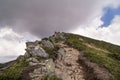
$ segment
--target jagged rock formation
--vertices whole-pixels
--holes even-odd
[[[59,33],[56,32],[50,39],[50,40],[46,38],[39,42],[38,41],[34,43],[32,42],[27,42],[27,47],[26,51],[27,55],[32,56],[26,60],[29,62],[29,66],[35,66],[40,65],[40,67],[35,68],[33,71],[28,74],[31,80],[41,80],[44,78],[42,77],[56,75],[59,79],[66,80],[85,80],[84,77],[84,72],[82,68],[82,66],[80,66],[80,64],[76,61],[78,61],[79,55],[80,54],[77,50],[66,45],[62,42],[62,40],[65,40],[65,38],[63,34]],[[54,46],[59,46],[59,49],[56,51],[57,57],[53,62],[53,59],[48,57],[50,54],[46,52],[45,51],[43,48],[46,47],[51,49],[56,47]],[[41,60],[37,60],[37,59],[32,57],[37,56],[38,56],[46,58],[46,59]],[[61,40],[60,42],[58,41],[54,41],[54,42],[53,44],[53,39],[56,40],[56,39]],[[35,44],[38,43],[40,44]]]
[[[36,44],[32,42],[28,42],[27,41],[26,46],[27,44],[26,55],[31,57],[34,56],[47,57],[48,55],[42,47],[41,48],[39,44]],[[45,44],[45,46],[46,46],[46,45]]]
[[[30,66],[40,65],[40,67],[35,69],[31,72],[29,73],[29,77],[33,80],[42,80],[43,77],[47,75],[47,76],[50,75],[48,76],[52,75],[56,75],[59,78],[63,80],[85,80],[84,77],[83,73],[84,73],[82,68],[77,61],[80,53],[75,49],[71,48],[68,46],[63,44],[63,42],[57,42],[59,43],[54,43],[55,46],[59,46],[60,47],[58,51],[56,52],[58,56],[56,60],[53,63],[53,59],[49,58],[51,59],[41,60],[39,61],[35,58],[30,58],[26,60],[28,61]],[[42,47],[39,46],[39,48],[37,44],[37,46],[35,45],[33,46],[34,43],[27,43],[27,50],[26,48],[27,53],[31,56],[37,56],[45,57],[47,56],[43,56],[47,54],[48,57],[48,53],[47,53],[44,51],[43,51]],[[49,46],[48,42],[49,43],[51,44],[49,45],[53,45],[53,44],[47,41],[43,40],[42,42],[41,40],[42,46],[45,44],[44,48],[45,47],[54,48],[53,46]],[[37,47],[37,49],[35,48]]]
[[[76,48],[72,45],[67,44],[66,41],[68,38],[65,33],[55,32],[55,34],[54,35],[49,37],[50,38],[45,38],[40,41],[31,42],[27,42],[26,45],[26,51],[25,55],[21,56],[20,55],[17,59],[17,62],[14,64],[16,65],[19,63],[20,66],[21,62],[23,63],[28,65],[22,67],[20,72],[19,73],[20,77],[12,79],[13,80],[113,80],[113,79],[112,75],[108,72],[108,70],[88,60],[87,59],[83,54],[83,52],[82,52]],[[84,39],[80,38],[81,41],[84,41],[82,40]],[[0,80],[2,80],[1,77]],[[4,80],[6,79],[4,78],[3,80]],[[8,79],[11,80],[11,78]],[[19,68],[18,66],[17,68]],[[16,66],[15,67],[16,69]],[[91,70],[88,70],[89,69]]]

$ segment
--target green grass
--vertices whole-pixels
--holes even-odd
[[[3,68],[10,65],[14,64],[15,61],[9,61],[11,62],[2,63],[0,64],[0,68]]]
[[[65,35],[67,38],[65,42],[67,44],[71,46],[72,46],[80,51],[84,51],[83,52],[87,58],[88,59],[92,62],[96,63],[108,69],[111,74],[115,77],[115,80],[120,80],[120,46],[115,45],[102,41],[100,41],[89,38],[77,35],[71,34],[67,34]],[[92,47],[89,47],[85,45],[86,43],[100,49],[101,50],[96,49]],[[81,38],[82,40],[79,39]]]
[[[21,80],[23,79],[20,79],[21,73],[23,69],[25,69],[26,66],[27,68],[27,62],[24,60],[20,61],[18,61],[13,65],[9,68],[5,70],[1,75],[0,73],[0,80]]]
[[[49,55],[48,59],[49,58],[53,58],[55,60],[57,58],[57,54],[56,54],[59,48],[59,46],[56,46],[53,48],[42,46],[42,47]]]

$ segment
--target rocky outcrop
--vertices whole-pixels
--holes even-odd
[[[82,67],[77,62],[79,54],[79,51],[76,50],[64,44],[62,43],[64,42],[52,42],[50,38],[48,39],[43,39],[39,42],[40,41],[37,41],[33,43],[34,42],[27,42],[26,45],[27,47],[25,56],[28,56],[27,63],[28,61],[29,66],[40,66],[34,69],[30,72],[28,74],[31,80],[42,80],[45,76],[49,76],[49,77],[53,75],[55,75],[59,78],[63,80],[84,80],[84,77],[83,72],[84,74]],[[59,46],[59,48],[57,52],[56,50],[57,57],[53,62],[53,59],[48,57],[49,56],[47,52],[41,47],[45,47],[48,48],[52,50],[52,49],[56,47],[54,46]],[[65,39],[63,33],[58,33],[60,32],[56,33],[55,33],[52,38],[55,39],[61,39],[61,41]],[[47,57],[44,59],[39,59],[35,56],[43,57]]]
[[[42,40],[41,43],[41,45],[46,47],[53,48],[54,48],[54,45],[52,44],[53,43],[48,40]]]
[[[42,80],[44,76],[45,76],[47,71],[46,68],[46,67],[41,66],[41,67],[34,69],[33,72],[29,73],[29,75],[31,79],[32,80]]]
[[[24,55],[32,57],[33,56],[37,56],[44,57],[48,57],[48,55],[45,51],[39,44],[37,46],[35,43],[31,42],[27,42],[26,45],[27,45],[26,54]]]
[[[68,47],[63,47],[68,45],[64,45],[63,43],[59,43],[56,45],[59,45],[61,47],[57,52],[58,57],[54,62],[52,58],[45,59],[39,60],[37,58],[33,57],[31,57],[27,59],[27,62],[29,62],[29,66],[40,66],[36,68],[30,72],[28,74],[31,80],[42,80],[45,76],[49,76],[49,77],[53,75],[55,75],[59,78],[63,80],[85,80],[84,77],[84,72],[82,68],[77,61],[78,59],[79,53],[80,52],[75,49]],[[40,56],[39,54],[38,56]]]
[[[39,64],[37,60],[37,63],[35,58],[34,60],[35,60],[33,63],[37,65],[38,67],[34,69],[34,70],[28,73],[30,78],[32,79],[30,80],[44,80],[42,79],[46,76],[50,76],[49,77],[53,75],[55,75],[55,68],[54,63],[52,59],[48,59],[40,61],[39,60]],[[28,64],[31,66],[36,66],[34,65]],[[31,60],[33,61],[33,59]],[[31,58],[30,57],[30,59],[31,59]]]
[[[53,44],[59,41],[64,41],[66,38],[64,33],[62,32],[55,32],[54,35],[50,36],[49,39]]]
[[[55,32],[53,36],[56,38],[57,38],[61,40],[65,40],[65,37],[63,32]]]

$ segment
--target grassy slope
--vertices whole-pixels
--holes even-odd
[[[25,69],[26,66],[27,68],[27,62],[24,60],[20,60],[22,61],[15,61],[17,62],[10,67],[5,70],[4,71],[1,75],[0,73],[0,80],[23,80],[21,79],[20,79],[21,73],[23,69]]]
[[[120,80],[120,46],[115,45],[105,42],[96,40],[81,36],[72,34],[65,34],[66,38],[67,36],[66,42],[67,44],[76,48],[81,51],[83,51],[85,55],[89,60],[98,64],[108,69],[110,72],[115,78],[115,80]]]
[[[8,66],[14,64],[15,61],[9,61],[11,62],[1,63],[0,64],[0,69]]]

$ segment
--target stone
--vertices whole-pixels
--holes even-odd
[[[56,40],[55,39],[52,35],[51,37],[50,35],[49,40],[54,44]]]
[[[47,74],[50,75],[54,75],[55,69],[55,65],[53,61],[53,59],[48,59],[47,61],[46,59],[46,64]]]
[[[39,63],[39,62],[36,58],[32,57],[30,58],[28,58],[27,61],[30,62]]]
[[[29,65],[32,66],[37,65],[39,63],[29,62]]]
[[[24,55],[26,57],[30,57],[30,55],[27,51],[27,48],[26,51]]]
[[[67,74],[71,75],[71,74],[74,72],[70,70],[66,72],[68,73]]]
[[[33,42],[26,42],[26,46],[27,48],[32,47],[36,46],[35,45],[35,43]]]
[[[41,67],[34,69],[34,71],[30,73],[29,72],[29,76],[33,79],[31,80],[42,80],[43,77],[47,75],[46,74],[47,71],[45,66],[41,66]]]
[[[21,55],[17,57],[17,60],[21,61],[25,59],[26,58],[22,55]]]
[[[61,48],[59,49],[57,55],[58,53],[58,59],[61,60],[63,59],[61,58],[64,58],[65,53],[65,49],[63,48]]]
[[[52,44],[53,43],[48,40],[42,40],[41,42],[42,46],[52,48],[54,48],[54,45]]]
[[[61,40],[65,40],[64,33],[62,32],[55,32],[54,35],[54,37]]]
[[[55,71],[56,75],[63,80],[80,80],[84,79],[82,68],[80,68],[80,66],[78,62],[77,62],[79,54],[79,53],[80,52],[75,49],[68,47],[63,47],[64,45],[62,47],[62,48],[59,49],[57,55],[58,53],[58,57],[55,63],[55,65],[57,69]],[[60,44],[61,46],[61,43]]]
[[[27,49],[26,48],[27,52],[31,55],[29,56],[34,56],[32,57],[37,56],[44,57],[48,57],[48,55],[43,48],[38,45],[37,46],[33,46]]]

